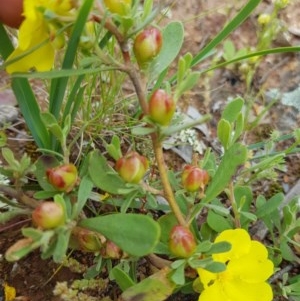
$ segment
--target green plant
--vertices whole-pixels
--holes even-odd
[[[237,52],[231,55],[228,42],[225,61],[200,72],[192,69],[198,64],[237,27],[251,14],[260,1],[250,0],[231,22],[194,57],[189,52],[178,58],[176,75],[169,75],[169,69],[181,50],[184,34],[182,22],[172,21],[162,29],[156,23],[158,13],[167,5],[163,0],[154,8],[152,0],[145,1],[141,10],[139,1],[99,1],[85,0],[66,10],[58,6],[49,6],[46,2],[33,12],[46,28],[35,44],[31,41],[28,49],[20,53],[20,48],[14,49],[4,29],[0,24],[0,36],[7,42],[0,46],[0,53],[6,61],[3,66],[8,72],[19,71],[24,73],[12,73],[12,85],[27,125],[42,155],[32,164],[26,155],[19,162],[7,148],[2,150],[6,165],[0,171],[14,182],[14,186],[0,184],[0,191],[17,200],[12,210],[1,215],[1,221],[6,221],[19,214],[33,214],[33,221],[39,225],[22,229],[23,238],[8,249],[5,256],[8,261],[18,260],[39,247],[42,258],[52,257],[54,261],[63,262],[68,248],[95,253],[95,264],[86,273],[87,279],[96,276],[106,266],[123,291],[122,299],[128,301],[143,296],[143,300],[164,300],[177,289],[200,292],[200,300],[206,300],[224,283],[230,285],[231,278],[222,279],[221,275],[244,275],[242,271],[233,269],[242,262],[245,266],[245,286],[255,282],[254,292],[263,289],[262,301],[272,300],[272,287],[265,282],[274,271],[266,247],[251,240],[248,231],[251,224],[263,221],[272,235],[272,244],[267,247],[275,264],[277,251],[285,260],[300,262],[291,245],[298,245],[294,236],[299,231],[298,208],[294,203],[284,209],[282,220],[278,207],[283,201],[283,194],[276,194],[267,200],[264,196],[254,197],[250,186],[268,173],[274,176],[277,169],[281,167],[285,156],[298,150],[299,132],[295,131],[293,145],[281,152],[267,152],[270,145],[278,142],[279,137],[272,137],[269,144],[245,145],[242,139],[249,127],[246,105],[242,97],[235,98],[225,106],[217,126],[217,136],[222,148],[221,155],[208,149],[200,161],[195,155],[193,164],[187,166],[179,173],[167,167],[162,145],[169,136],[207,121],[211,116],[183,124],[174,117],[175,108],[182,95],[191,90],[205,72],[253,57],[279,52],[299,51],[300,47],[263,48],[251,53]],[[64,37],[68,42],[51,71],[45,71],[39,61],[28,60],[31,65],[25,67],[21,62],[46,46],[55,52],[54,40]],[[43,79],[49,88],[49,107],[42,113],[29,82],[30,77]],[[136,261],[147,255],[161,270],[138,283],[136,275]],[[61,207],[64,216],[49,227],[49,217],[41,216],[34,218],[46,199],[51,199],[51,204]],[[147,158],[137,152],[136,141],[150,139],[153,158]],[[33,173],[38,183],[33,197],[27,196],[26,176]],[[130,97],[119,91],[126,80],[131,82],[134,89],[134,96]],[[250,266],[245,263],[248,259],[257,264],[263,275],[254,277]],[[242,299],[250,291],[241,289],[235,293],[232,289],[229,296]],[[121,119],[115,120],[111,111],[117,104],[121,104]],[[264,147],[267,154],[251,158],[251,151]],[[25,20],[20,30],[20,40],[24,32],[23,27],[32,25],[25,9]],[[80,139],[86,142],[80,146],[79,156],[72,156]],[[127,264],[112,266],[112,259],[121,259]],[[92,98],[102,89],[100,100]],[[241,238],[240,250],[236,245],[237,238]],[[155,216],[154,211],[163,212],[162,216]],[[28,72],[33,68],[42,72]],[[133,112],[127,109],[133,103]]]

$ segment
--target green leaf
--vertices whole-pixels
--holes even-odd
[[[230,40],[226,40],[223,45],[224,51],[223,57],[225,60],[229,60],[234,58],[236,53],[236,50],[234,45],[232,41]]]
[[[247,158],[247,154],[248,152],[246,147],[240,143],[236,143],[229,148],[225,153],[219,166],[212,180],[208,186],[205,193],[206,195],[202,201],[203,202],[210,202],[224,190],[229,183],[231,179],[235,173],[238,167],[246,162]]]
[[[112,138],[111,142],[110,144],[106,144],[106,149],[111,157],[115,160],[117,161],[118,159],[122,157],[121,147],[120,138],[118,136],[114,135]]]
[[[81,34],[86,24],[86,22],[94,1],[92,0],[85,0],[80,8],[79,12],[70,37],[62,65],[62,69],[71,69],[75,58],[77,54],[77,49],[80,39]],[[61,108],[65,93],[67,90],[68,77],[62,77],[64,78],[55,79],[51,82],[51,86],[49,104],[49,110],[58,120]]]
[[[118,213],[104,216],[100,216],[83,220],[78,224],[81,226],[100,233],[115,243],[124,251],[130,255],[140,257],[151,253],[154,249],[159,240],[160,234],[160,226],[148,216],[136,214],[128,214]]]
[[[56,119],[52,114],[48,112],[43,112],[45,113],[41,113],[41,118],[45,125],[50,131],[60,142],[61,144],[64,140],[64,136],[63,132]]]
[[[185,283],[185,262],[182,264],[174,270],[170,277],[173,282],[178,285],[184,285]]]
[[[226,265],[224,263],[218,262],[211,262],[211,263],[205,266],[205,269],[210,272],[213,273],[220,273],[226,270]]]
[[[124,291],[135,284],[133,280],[128,276],[128,274],[117,266],[111,270],[111,273],[114,279],[117,283],[123,292]]]
[[[210,210],[208,213],[207,220],[208,225],[215,231],[219,233],[223,231],[228,229],[232,229],[233,226],[229,219],[217,214]]]
[[[184,37],[184,28],[181,22],[175,21],[170,23],[164,28],[163,33],[163,43],[162,48],[159,54],[151,63],[150,70],[151,78],[155,78],[169,66],[178,55],[183,43]]]
[[[172,213],[167,213],[158,219],[158,222],[160,226],[161,230],[161,234],[160,241],[166,244],[168,244],[170,233],[172,228],[177,224],[177,220],[174,214]]]
[[[70,236],[71,234],[71,230],[66,230],[68,231],[62,231],[58,233],[57,237],[56,244],[53,254],[53,258],[54,262],[59,263],[61,263],[64,259],[65,258],[69,243]]]
[[[198,72],[192,72],[185,77],[177,86],[174,95],[174,100],[177,101],[180,97],[183,94],[187,91],[191,90],[198,82],[200,75],[200,73]]]
[[[240,112],[237,117],[235,125],[234,136],[233,134],[232,142],[236,142],[237,140],[243,132],[244,130],[244,126],[245,122],[244,120],[244,116],[242,112]]]
[[[169,270],[165,268],[145,279],[133,286],[126,290],[121,296],[123,301],[162,301],[167,299],[167,297],[171,295],[176,285],[171,281],[170,281],[168,276]]]
[[[39,191],[35,193],[34,194],[34,198],[38,199],[39,200],[43,200],[47,199],[52,198],[59,192],[55,190],[51,191],[47,191],[41,190],[43,191]]]
[[[231,250],[231,244],[225,241],[221,241],[221,242],[214,243],[206,254],[210,254],[208,255],[214,254],[227,252]]]
[[[15,158],[14,154],[11,149],[7,148],[2,148],[2,155],[6,162],[8,163],[9,167],[15,171],[19,171],[21,168],[20,164]]]
[[[227,149],[230,144],[231,137],[232,131],[231,123],[224,119],[221,119],[218,124],[217,131],[218,138],[220,141],[225,150]]]
[[[228,122],[232,122],[236,121],[237,118],[242,109],[244,104],[244,100],[242,98],[238,97],[227,104],[222,114],[222,119],[224,119],[228,121]]]
[[[73,207],[73,211],[72,215],[73,219],[77,217],[80,213],[85,205],[87,200],[88,199],[93,188],[93,183],[89,176],[87,175],[86,175],[81,179],[78,191],[78,196],[77,201],[74,205]]]
[[[240,213],[241,217],[245,217],[247,221],[248,220],[253,222],[257,221],[257,216],[255,214],[248,212],[244,211],[240,211]],[[245,219],[244,222],[241,223],[243,224],[245,223]]]
[[[258,208],[257,208],[256,212],[256,216],[259,218],[269,215],[273,212],[279,208],[284,199],[284,194],[282,193],[278,193],[275,195],[264,204]]]
[[[46,127],[41,118],[41,112],[38,104],[33,92],[27,79],[21,78],[12,78],[12,88],[17,99],[20,109],[28,127],[38,147],[51,149],[51,142],[49,133]]]
[[[132,135],[139,136],[149,135],[149,134],[154,132],[157,130],[153,127],[145,127],[139,126],[137,127],[133,127],[131,130]]]
[[[22,215],[30,214],[31,213],[30,211],[26,209],[22,209],[14,208],[13,210],[5,211],[6,212],[1,212],[0,217],[0,224],[3,224],[17,216]]]
[[[138,189],[135,187],[128,187],[121,177],[117,173],[116,171],[109,166],[104,156],[98,151],[94,151],[90,153],[88,170],[91,178],[95,185],[102,190],[112,194],[127,194],[132,191]],[[138,187],[140,186],[134,185]]]
[[[286,240],[285,239],[280,242],[280,249],[282,256],[285,260],[290,261],[292,262],[296,260],[296,258],[297,258],[292,249],[288,244]]]
[[[0,54],[3,58],[4,60],[8,58],[9,55],[13,52],[14,48],[12,43],[3,25],[3,24],[0,23],[0,39],[1,43],[0,48]]]

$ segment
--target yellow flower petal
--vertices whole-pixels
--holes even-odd
[[[203,285],[205,289],[209,287],[207,286],[212,283],[212,282],[216,280],[218,274],[216,273],[212,273],[204,269],[201,268],[197,269],[197,270],[200,280]]]
[[[252,241],[250,250],[249,254],[246,255],[239,259],[233,260],[228,263],[227,270],[231,275],[234,275],[247,282],[252,283],[264,282],[266,280],[272,275],[274,271],[274,267],[272,261],[267,259],[268,254],[265,246],[260,243],[256,241]]]
[[[271,286],[265,282],[257,283],[253,284],[247,283],[239,279],[234,279],[236,280],[229,281],[223,284],[224,293],[230,301],[271,301],[273,298],[273,294]]]
[[[198,301],[233,301],[225,295],[222,285],[218,282],[216,282],[203,291],[200,295]],[[238,301],[244,301],[242,299]]]
[[[39,48],[27,55],[13,63],[7,66],[6,70],[8,73],[19,72],[26,72],[32,69],[39,71],[46,71],[51,69],[53,65],[54,61],[54,50],[51,44],[49,43]],[[20,49],[21,48],[16,48],[13,52],[8,58],[8,61],[16,58],[19,56],[24,54],[24,50]]]
[[[224,262],[224,263],[231,259],[238,258],[248,253],[251,246],[251,239],[248,233],[248,232],[243,229],[235,229],[233,230],[229,229],[231,230],[226,230],[221,233],[215,240],[215,242],[220,242],[225,241],[230,243],[231,245],[231,250],[227,252],[222,253],[213,255],[213,259],[216,261]]]

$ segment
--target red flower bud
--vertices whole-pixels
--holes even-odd
[[[46,201],[41,203],[36,207],[32,213],[32,219],[35,225],[42,228],[43,229],[52,229],[64,224],[65,220],[65,216],[63,207],[60,204],[49,201]]]
[[[142,32],[137,35],[134,41],[133,50],[138,63],[141,67],[150,62],[154,57],[158,55],[162,46],[162,43],[163,39],[160,30],[154,27],[145,28]]]
[[[204,190],[205,187],[209,181],[210,178],[208,172],[196,166],[188,165],[187,164],[184,168],[182,175],[182,182],[183,186],[186,190],[190,192],[194,192],[200,189]]]
[[[176,105],[174,101],[164,90],[160,89],[157,89],[152,95],[149,101],[149,114],[152,120],[157,123],[161,125],[168,125],[170,122],[174,114],[176,107]]]
[[[196,248],[196,244],[195,239],[191,231],[187,228],[183,226],[177,225],[172,228],[170,235],[169,246],[171,253],[177,257],[181,257],[186,258],[192,255]]]
[[[0,0],[0,23],[2,23],[11,27],[13,27],[18,28],[24,19],[22,15],[23,9],[23,0],[14,0],[4,1]]]
[[[122,250],[113,242],[111,241],[107,241],[105,249],[103,253],[103,257],[113,259],[118,259],[122,258],[123,254]]]
[[[79,248],[83,251],[90,252],[100,252],[103,247],[104,243],[106,242],[106,238],[102,235],[99,233],[82,228],[78,227],[75,227],[72,232],[72,238],[75,239],[78,244]]]
[[[66,164],[54,168],[48,169],[46,172],[47,177],[50,184],[55,188],[60,191],[69,192],[71,191],[77,182],[78,178],[78,174],[77,169],[74,164]]]
[[[131,152],[126,155],[118,160],[116,163],[115,167],[120,176],[127,182],[130,183],[139,183],[148,168],[148,162],[146,158],[140,155],[136,152]]]
[[[104,0],[104,3],[105,5],[111,13],[115,13],[122,16],[126,14],[129,10],[131,6],[132,0]]]

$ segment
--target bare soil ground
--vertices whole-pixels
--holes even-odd
[[[76,279],[82,279],[82,272],[77,272],[73,269],[58,265],[49,260],[41,260],[37,251],[16,263],[10,263],[6,262],[3,255],[5,251],[20,235],[20,228],[30,225],[30,220],[20,218],[0,226],[0,278],[16,288],[18,300],[43,301],[58,301],[62,300],[53,295],[53,290],[57,282],[66,281],[69,285]],[[172,8],[170,19],[183,20],[186,31],[185,42],[183,52],[189,51],[195,55],[216,34],[220,31],[224,24],[231,19],[247,1],[217,0],[187,0],[183,2],[177,1]],[[230,97],[243,96],[247,93],[245,84],[239,71],[234,68],[224,68],[202,78],[198,87],[183,99],[181,105],[184,110],[190,105],[202,113],[211,113],[214,117],[208,126],[211,139],[208,144],[213,145],[216,138],[216,125],[223,106]],[[275,88],[282,92],[294,91],[300,84],[300,65],[299,54],[285,54],[271,55],[263,59],[256,72],[252,85],[252,95],[261,95],[257,99],[253,112],[253,117],[267,104],[265,95],[258,91],[266,91]],[[278,102],[265,116],[258,127],[245,138],[249,142],[256,142],[266,139],[272,130],[276,129],[283,133],[288,133],[300,126],[299,112],[292,107],[285,106]],[[300,39],[300,1],[294,0],[287,8],[282,11],[280,18],[286,27],[285,35],[276,38],[273,46],[284,45],[299,45]],[[258,27],[256,20],[259,13],[271,11],[272,1],[262,1],[255,14],[250,18],[230,36],[237,49],[256,45],[256,40]],[[296,184],[299,178],[300,166],[300,154],[294,154],[287,159],[287,172],[280,174],[276,183],[263,182],[255,188],[266,193],[275,187],[287,194]],[[100,290],[86,292],[92,297],[97,297],[97,300],[117,300],[119,290],[114,284],[107,282],[105,270],[102,275],[106,285]],[[6,100],[1,91],[9,89],[9,81],[5,72],[0,73],[0,104]],[[89,266],[92,262],[90,255],[73,253],[72,257],[85,266]],[[170,297],[168,301],[198,300],[197,296],[180,294]],[[26,150],[26,142],[22,143],[20,141],[9,144],[16,152],[21,153]],[[151,264],[145,260],[141,262],[140,273],[146,275],[151,272]],[[166,153],[166,156],[170,156],[170,161],[177,160],[181,164],[182,160],[174,154]],[[197,68],[206,68],[210,61],[206,61]],[[15,137],[17,133],[8,131],[8,135]],[[219,47],[217,55],[221,56],[223,50]],[[8,102],[14,102],[13,97]],[[95,300],[93,299],[77,299],[81,300]]]

